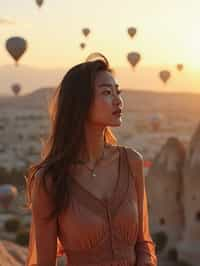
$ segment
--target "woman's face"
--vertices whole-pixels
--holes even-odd
[[[123,105],[124,105],[122,97],[120,95],[121,90],[119,90],[119,86],[114,79],[111,73],[107,71],[100,71],[99,73],[98,71],[95,81],[94,96],[94,100],[92,105],[91,108],[89,117],[88,122],[104,127],[107,126],[120,126],[122,121],[121,115],[122,114],[118,111],[123,109]],[[114,114],[117,110],[118,114]]]

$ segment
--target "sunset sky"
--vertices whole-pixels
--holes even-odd
[[[1,64],[8,64],[13,62],[5,50],[5,40],[11,36],[22,36],[27,40],[29,47],[26,53],[21,60],[21,63],[42,67],[61,67],[75,63],[82,59],[89,53],[97,50],[106,54],[114,64],[119,66],[127,64],[125,55],[129,51],[137,51],[141,53],[143,60],[143,64],[175,64],[178,62],[183,62],[193,68],[200,67],[200,29],[199,31],[200,19],[199,13],[200,7],[200,0],[153,0],[149,1],[145,0],[136,1],[132,0],[103,0],[99,1],[95,0],[45,0],[42,7],[39,9],[34,0],[0,0],[1,4],[0,15],[1,22],[0,27],[0,44]],[[83,52],[79,47],[79,43],[85,40],[81,32],[82,27],[91,27],[91,33],[87,41],[88,47]],[[128,26],[133,26],[137,28],[137,34],[133,40],[128,37],[127,30]],[[4,19],[12,23],[3,23]]]
[[[132,51],[136,51],[141,54],[142,60],[138,65],[143,66],[150,66],[171,67],[179,63],[183,63],[185,67],[186,71],[198,72],[200,68],[200,15],[199,17],[200,4],[200,0],[150,0],[140,0],[136,1],[132,0],[46,0],[41,8],[36,5],[35,0],[0,0],[0,66],[9,64],[12,65],[13,61],[11,57],[7,52],[5,48],[5,41],[12,36],[20,36],[26,39],[28,43],[28,49],[21,59],[19,63],[25,65],[41,68],[67,68],[85,59],[88,54],[92,52],[97,51],[104,53],[111,62],[114,67],[130,67],[126,59],[126,54]],[[82,27],[88,27],[92,30],[86,41],[87,45],[84,51],[80,49],[79,44],[86,40],[81,31]],[[127,29],[130,25],[137,28],[137,33],[133,39],[128,36]]]

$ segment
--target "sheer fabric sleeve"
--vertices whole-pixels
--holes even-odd
[[[142,155],[138,152],[129,148],[128,155],[129,153],[129,160],[134,179],[135,179],[135,183],[137,194],[138,202],[139,226],[137,238],[135,247],[136,255],[136,266],[157,266],[157,259],[156,255],[155,246],[150,234],[147,201],[147,196],[145,184],[145,180],[143,168],[143,159]]]
[[[55,256],[55,260],[57,258],[56,257],[64,255],[64,251],[63,247],[58,238],[56,234],[56,232],[55,223],[54,225],[47,222],[44,222],[43,217],[48,214],[51,210],[51,203],[47,195],[44,191],[40,189],[37,181],[34,181],[33,189],[32,194],[32,199],[31,212],[32,216],[30,228],[29,237],[28,254],[25,266],[37,266],[38,264],[38,253],[42,250],[48,252],[48,248],[49,244],[47,243],[42,242],[42,237],[44,237],[47,241],[48,242],[48,230],[55,230],[55,251],[50,252],[52,254],[48,254],[48,256]],[[40,247],[40,251],[37,249]],[[52,240],[52,238],[50,239],[49,237],[49,240]]]
[[[34,226],[35,227],[33,219],[32,218],[30,229],[29,235],[29,239],[28,254],[25,266],[37,266],[37,251],[36,247],[35,230]],[[65,254],[64,251],[63,247],[61,243],[57,237],[57,248],[56,257],[63,256]]]

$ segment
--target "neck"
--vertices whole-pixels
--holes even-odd
[[[104,128],[96,127],[92,125],[86,125],[85,130],[86,141],[85,146],[82,150],[81,152],[80,159],[87,162],[90,162],[90,164],[94,165],[102,155],[104,151],[105,146],[104,139]]]

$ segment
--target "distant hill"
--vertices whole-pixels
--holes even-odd
[[[46,109],[47,107],[48,102],[52,93],[53,93],[54,89],[55,88],[40,88],[30,93],[20,96],[4,96],[0,97],[0,109],[13,109],[17,108],[22,109],[35,109],[37,108],[42,109]]]
[[[138,90],[133,90],[123,89],[122,96],[124,100],[125,108],[126,111],[133,111],[137,112],[139,111],[143,111],[147,112],[148,110],[158,112],[182,112],[194,113],[196,114],[200,112],[200,94],[194,93],[172,93],[158,92]],[[15,96],[0,97],[0,108],[22,108],[33,109],[37,108],[46,109],[50,98],[56,88],[50,87],[45,88],[40,88],[24,95],[15,97]]]
[[[160,70],[159,66],[152,67],[140,65],[133,69],[127,65],[127,67],[118,67],[114,68],[116,78],[122,88],[127,88],[140,90],[161,91],[195,91],[199,92],[199,76],[195,76],[194,73],[189,73],[188,71],[178,72],[172,66],[171,73],[171,78],[167,84],[163,84],[159,78],[158,73]],[[22,88],[21,95],[29,93],[37,88],[48,87],[56,87],[60,82],[66,72],[67,72],[68,68],[52,69],[42,69],[25,65],[19,65],[17,68],[13,65],[5,65],[0,67],[0,95],[12,95],[11,85],[16,82],[21,84]]]

